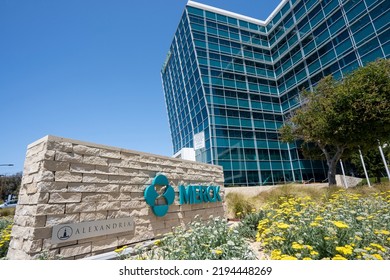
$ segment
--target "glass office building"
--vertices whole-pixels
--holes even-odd
[[[299,143],[284,143],[279,140],[278,130],[291,112],[301,104],[300,92],[303,88],[310,89],[323,77],[330,74],[339,79],[354,69],[378,58],[388,58],[390,54],[390,0],[283,0],[266,21],[259,20],[190,1],[186,6],[161,72],[172,139],[175,153],[184,148],[195,148],[197,160],[223,166],[226,185],[262,185],[293,181],[323,181],[326,177],[326,166],[324,162],[304,159],[299,149]]]

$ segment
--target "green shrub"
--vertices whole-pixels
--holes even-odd
[[[265,212],[263,210],[245,215],[243,219],[241,220],[237,229],[240,235],[246,238],[255,239],[257,232],[257,228],[260,221],[261,220],[265,218]]]
[[[310,196],[314,200],[318,201],[322,199],[323,194],[334,188],[321,188],[314,186],[310,186],[298,185],[287,184],[289,185],[284,185],[280,187],[275,187],[269,190],[259,193],[255,198],[255,200],[262,204],[277,202],[281,197],[301,197]]]
[[[15,212],[15,208],[7,208],[3,209],[0,209],[0,217],[14,216]]]
[[[199,218],[187,225],[187,229],[180,227],[173,228],[172,232],[166,235],[160,240],[156,240],[153,247],[149,251],[141,250],[138,251],[138,259],[152,259],[175,260],[246,260],[255,259],[255,256],[248,246],[242,236],[240,236],[237,230],[229,227],[226,221],[220,218],[216,218],[204,223]]]
[[[232,215],[233,217],[237,218],[241,218],[245,216],[246,214],[251,213],[254,208],[254,203],[250,202],[248,198],[242,194],[238,193],[230,193],[226,195],[226,199],[228,210]]]

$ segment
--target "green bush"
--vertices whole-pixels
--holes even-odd
[[[258,225],[260,221],[261,220],[265,218],[265,213],[262,209],[258,212],[250,213],[244,216],[244,217],[240,222],[239,227],[238,225],[237,229],[240,235],[246,238],[254,239],[256,238],[257,230]]]
[[[7,208],[3,209],[0,209],[0,217],[14,216],[15,212],[15,208]]]
[[[152,259],[175,260],[246,260],[255,259],[255,256],[243,238],[236,229],[229,228],[226,221],[220,218],[216,218],[204,223],[199,218],[187,225],[187,229],[180,227],[173,228],[172,232],[166,235],[160,240],[156,240],[153,247],[148,252],[144,249],[138,250],[138,255],[137,259]]]
[[[230,193],[226,195],[226,200],[228,208],[228,211],[236,218],[241,218],[245,216],[246,214],[251,213],[254,208],[254,204],[252,202],[251,203],[247,197],[239,193]]]

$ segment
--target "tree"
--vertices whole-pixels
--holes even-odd
[[[378,141],[384,142],[389,139],[390,131],[390,61],[380,59],[356,70],[348,75],[343,79],[338,81],[329,76],[322,79],[312,91],[303,91],[304,104],[293,113],[289,121],[280,130],[283,141],[303,140],[303,143],[317,146],[322,152],[328,166],[328,179],[329,185],[335,185],[336,166],[338,161],[346,150],[355,150],[359,148],[366,150],[378,145]]]
[[[22,174],[21,172],[13,175],[0,177],[0,200],[6,200],[9,194],[17,195],[19,191],[21,183],[22,178]]]
[[[376,183],[381,183],[381,177],[386,176],[384,164],[378,148],[379,147],[374,147],[373,149],[365,151],[363,155],[366,168],[369,177],[375,177]],[[350,161],[353,167],[357,172],[360,176],[364,177],[365,176],[363,167],[361,161],[359,152],[356,151],[350,155]],[[385,147],[383,151],[386,156],[390,150],[390,147]]]

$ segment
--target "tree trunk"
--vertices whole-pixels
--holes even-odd
[[[320,148],[323,152],[326,158],[328,167],[328,184],[329,186],[333,186],[337,185],[336,180],[336,169],[338,161],[339,161],[344,150],[344,147],[337,146],[336,148],[337,150],[333,156],[332,156],[330,151],[328,151],[326,146],[325,145],[321,145],[321,143],[318,143],[318,144]]]
[[[337,161],[331,160],[329,161],[327,161],[328,167],[328,180],[329,186],[335,186],[337,184],[336,181],[336,173]]]

